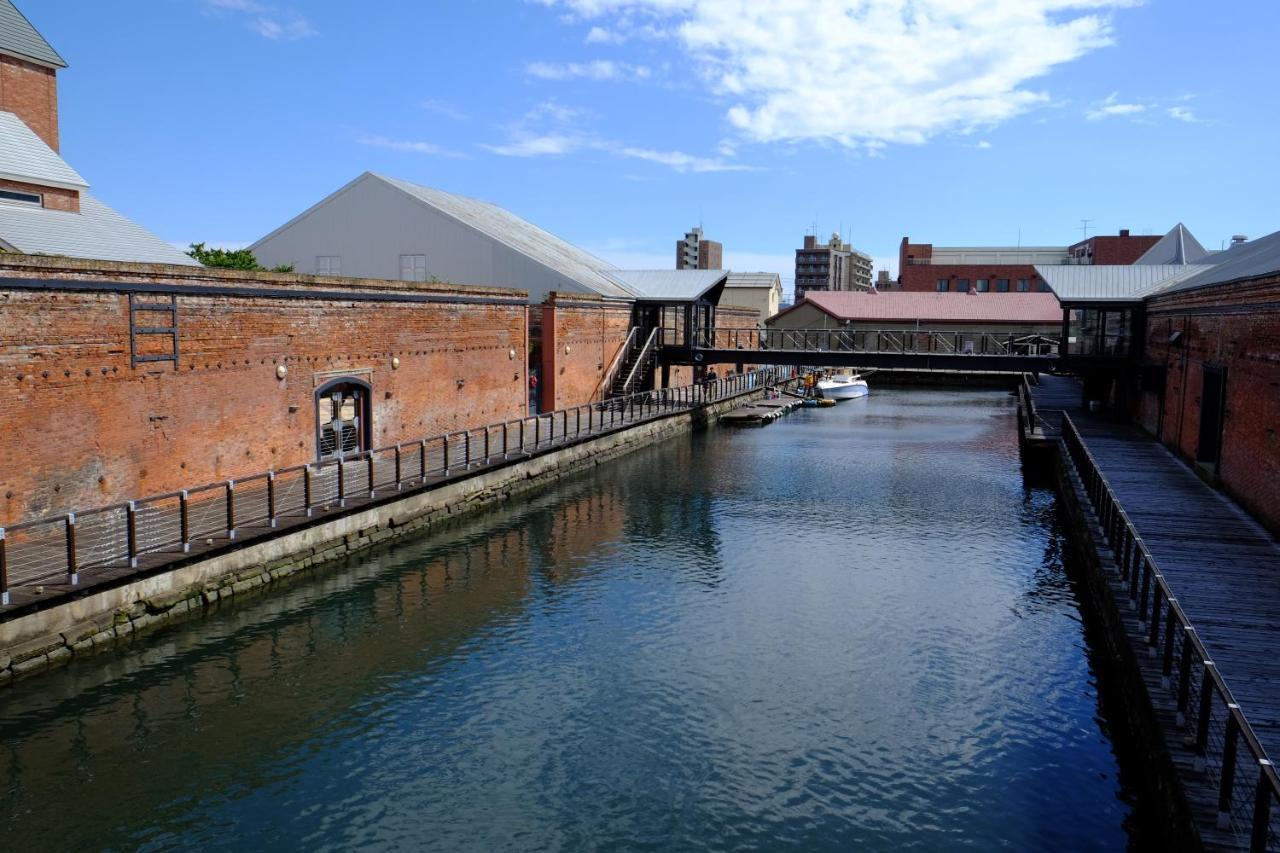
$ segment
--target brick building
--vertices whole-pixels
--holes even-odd
[[[905,236],[900,243],[898,281],[901,290],[908,292],[939,292],[966,293],[972,290],[979,292],[1012,293],[1047,292],[1048,288],[1036,273],[1035,264],[1066,264],[1067,252],[1066,247],[939,247],[926,243],[913,243]]]
[[[67,64],[9,0],[0,0],[0,251],[179,264],[195,264],[185,254],[119,214],[88,193],[89,183],[60,157],[57,74]]]
[[[1162,238],[1158,235],[1133,236],[1128,229],[1122,229],[1116,236],[1096,235],[1076,243],[1068,247],[1067,254],[1071,262],[1082,264],[1107,265],[1123,265],[1134,264]]]
[[[723,268],[723,247],[721,243],[704,239],[701,227],[696,227],[685,233],[683,238],[676,242],[676,259],[675,270],[718,270]]]

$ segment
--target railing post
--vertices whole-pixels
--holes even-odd
[[[1213,686],[1210,673],[1215,664],[1211,661],[1205,659],[1199,699],[1199,710],[1195,743],[1194,769],[1198,772],[1203,772],[1205,765],[1205,760],[1208,738],[1208,732],[1212,707],[1211,703]]]
[[[1141,597],[1139,605],[1139,619],[1140,623],[1147,623],[1150,617],[1148,606],[1152,575],[1152,568],[1149,554],[1143,558],[1142,585]]]
[[[540,426],[541,416],[534,416],[534,444],[533,446],[535,450],[539,447],[541,439],[541,431]]]
[[[483,445],[484,453],[484,463],[488,464],[491,457],[490,448],[490,435],[491,431],[489,426],[484,427],[484,441]]]
[[[1190,690],[1191,663],[1193,648],[1193,632],[1190,626],[1184,626],[1184,635],[1179,667],[1179,684],[1177,698],[1176,724],[1184,728],[1187,722],[1186,715],[1189,706]]]
[[[277,526],[276,485],[276,476],[274,471],[267,472],[267,484],[268,516],[269,526],[273,528]]]
[[[228,480],[225,487],[226,519],[227,535],[229,539],[234,539],[236,535],[235,501],[234,484],[234,480]]]
[[[1148,637],[1149,657],[1157,657],[1161,610],[1161,586],[1158,582],[1154,587],[1152,600],[1150,608],[1150,629]]]
[[[8,581],[6,542],[4,527],[0,527],[0,606],[8,606],[10,599]]]
[[[130,568],[136,568],[138,564],[137,530],[136,519],[136,505],[134,501],[128,501],[126,505],[126,528],[127,554]]]
[[[1228,713],[1221,765],[1218,805],[1217,825],[1219,829],[1227,829],[1230,825],[1230,812],[1234,781],[1234,777],[1239,729],[1234,712],[1238,710],[1238,705],[1234,703],[1227,703]]]
[[[180,527],[181,550],[185,553],[190,551],[189,497],[188,490],[180,490],[179,497]],[[309,508],[309,490],[309,480],[307,484],[308,504]],[[311,512],[308,508],[308,514]]]
[[[582,406],[575,407],[576,426],[575,437],[580,437],[581,433],[581,422]]]
[[[304,513],[309,518],[312,514],[313,497],[312,472],[311,464],[304,464],[303,480],[304,490]]]
[[[419,440],[419,469],[420,485],[424,485],[427,473],[426,458],[426,438]]]
[[[443,476],[448,477],[449,475],[450,462],[449,455],[449,447],[448,434],[446,433],[442,438],[442,454]]]
[[[68,581],[72,585],[78,585],[79,581],[76,548],[76,521],[74,513],[67,513],[65,524],[66,557]]]
[[[374,453],[371,449],[366,456],[368,465],[367,474],[367,488],[368,498],[372,500],[375,496],[375,458]]]
[[[1176,599],[1170,597],[1167,602],[1168,606],[1165,621],[1164,645],[1162,665],[1162,688],[1170,688],[1174,651],[1174,630],[1176,622],[1176,613],[1175,609]]]
[[[519,433],[520,451],[525,453],[525,418],[521,418],[519,422]]]
[[[464,437],[464,443],[463,452],[464,458],[463,462],[464,466],[464,470],[469,470],[471,466],[471,434],[469,429],[463,433]]]
[[[339,508],[345,506],[345,467],[344,460],[340,457],[337,461],[337,496]]]
[[[402,445],[396,444],[394,451],[394,469],[396,488],[399,492],[402,488]]]
[[[1267,769],[1273,765],[1269,759],[1259,759],[1259,776],[1255,794],[1250,850],[1254,853],[1263,853],[1268,845],[1269,835],[1271,799],[1271,788],[1268,778]]]
[[[506,460],[508,453],[508,444],[509,422],[503,422],[502,429],[502,433],[503,439],[502,443],[503,453],[503,459]]]

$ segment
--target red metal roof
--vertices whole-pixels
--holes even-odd
[[[955,293],[839,291],[809,291],[803,300],[787,310],[792,311],[807,303],[839,320],[858,321],[931,322],[980,322],[1014,324],[1054,324],[1062,321],[1062,310],[1055,295],[1051,293]]]

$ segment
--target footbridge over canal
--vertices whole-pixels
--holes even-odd
[[[1020,373],[1050,372],[1058,363],[1059,340],[1039,335],[931,330],[818,329],[808,330],[754,329],[715,329],[691,336],[685,341],[664,343],[660,351],[660,360],[669,364],[718,364],[731,363],[866,368],[902,368],[916,370],[951,370]]]

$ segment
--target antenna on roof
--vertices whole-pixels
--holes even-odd
[[[1082,239],[1087,239],[1087,231],[1089,224],[1094,220],[1090,219],[1081,219],[1082,226]]]

